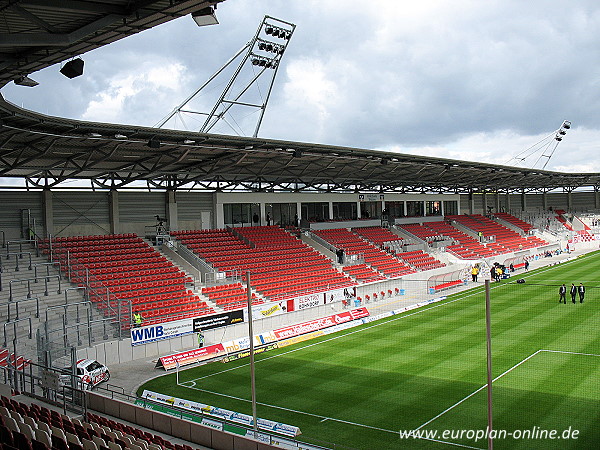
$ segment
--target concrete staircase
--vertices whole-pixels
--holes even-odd
[[[2,265],[0,299],[0,322],[3,327],[0,331],[0,355],[7,354],[1,351],[4,347],[10,353],[15,353],[37,363],[41,355],[37,338],[38,332],[51,343],[46,348],[52,352],[51,359],[66,353],[71,346],[79,347],[109,338],[114,338],[116,327],[110,324],[103,323],[101,315],[96,308],[84,302],[84,290],[72,285],[60,271],[58,265],[49,263],[45,255],[36,256],[32,250],[30,265],[28,256],[17,260],[15,255],[6,256],[4,252],[0,253]],[[4,364],[0,356],[0,365]]]

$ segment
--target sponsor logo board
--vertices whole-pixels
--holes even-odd
[[[172,321],[154,325],[130,329],[131,343],[133,346],[171,338],[191,333],[193,332],[193,326],[191,318],[186,320]]]
[[[294,306],[295,310],[300,310],[315,307],[324,304],[323,293],[312,293],[314,294],[309,294],[294,298]]]
[[[353,302],[356,298],[356,287],[349,287],[347,288],[339,289],[328,291],[325,295],[325,304],[331,303],[338,302],[345,300],[349,302]]]
[[[367,309],[363,307],[325,317],[298,324],[292,325],[272,331],[278,339],[284,339],[319,330],[339,324],[369,316],[369,313]]]
[[[249,415],[188,400],[163,395],[152,391],[144,390],[142,397],[157,402],[176,406],[202,414],[243,425],[249,427],[253,426],[253,418]],[[257,428],[265,431],[269,431],[290,437],[294,437],[301,434],[300,429],[294,426],[259,418],[257,418]]]
[[[263,304],[257,305],[252,305],[252,316],[255,320],[273,316],[286,313],[287,311],[287,301],[281,301],[279,302],[271,302]]]
[[[195,318],[193,320],[193,331],[196,332],[227,326],[232,324],[244,322],[244,314],[243,310],[236,310],[225,313],[212,315],[211,316]]]
[[[182,366],[191,364],[214,358],[220,356],[224,356],[225,352],[224,348],[222,344],[216,344],[210,346],[170,355],[159,358],[156,368],[163,367],[166,371],[177,367],[177,365]]]

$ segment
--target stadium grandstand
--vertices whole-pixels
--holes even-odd
[[[242,449],[360,447],[317,438],[307,443],[297,429],[274,414],[264,419],[259,438],[243,411],[224,417],[205,405],[192,413],[174,401],[174,397],[137,392],[143,382],[172,370],[180,377],[180,367],[241,359],[254,345],[266,352],[288,338],[298,339],[331,320],[335,325],[440,301],[441,296],[482,286],[495,264],[514,270],[505,277],[524,274],[526,265],[536,268],[597,249],[600,174],[558,172],[321,144],[211,134],[53,117],[18,107],[0,96],[0,243],[0,313],[4,326],[0,361],[3,377],[0,417],[3,449],[145,449],[238,448]],[[26,83],[32,73],[171,20],[207,14],[220,1],[186,0],[112,1],[88,2],[11,2],[1,8],[0,41],[0,85]],[[85,375],[85,360],[110,370],[99,375]],[[477,282],[470,278],[475,265],[481,275]]]

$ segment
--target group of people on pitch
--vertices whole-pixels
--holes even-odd
[[[577,295],[579,295],[580,304],[584,302],[585,290],[584,284],[580,283],[578,287],[577,285],[576,287],[573,282],[569,290],[571,297],[572,301],[575,305]],[[564,282],[559,288],[559,303],[567,303],[566,298],[567,288]]]

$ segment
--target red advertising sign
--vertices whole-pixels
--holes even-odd
[[[346,311],[326,317],[312,320],[310,321],[281,328],[273,331],[278,340],[279,339],[284,339],[315,331],[346,322],[347,322],[371,315],[366,308],[358,308],[352,310]]]
[[[216,344],[210,346],[179,353],[166,356],[160,358],[157,364],[157,368],[162,367],[167,371],[176,367],[178,362],[180,366],[191,364],[216,357],[225,354],[225,350],[222,344]]]

